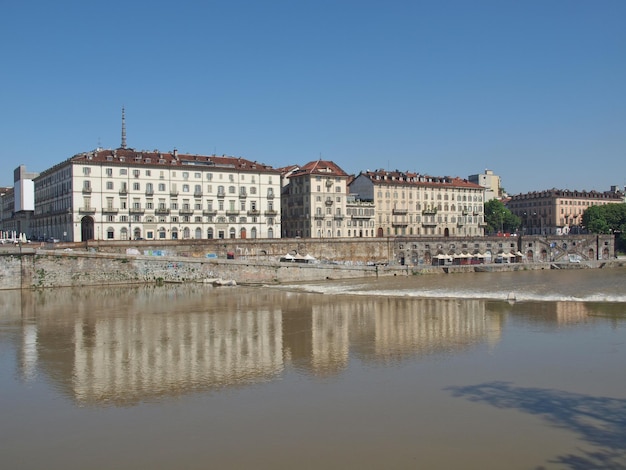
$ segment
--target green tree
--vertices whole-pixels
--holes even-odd
[[[484,203],[485,222],[487,226],[486,231],[490,233],[498,232],[502,231],[507,232],[516,232],[521,224],[521,219],[510,211],[500,200],[493,199]]]
[[[626,252],[626,204],[607,204],[599,206],[591,206],[584,211],[582,219],[583,226],[591,233],[606,234],[615,234],[616,238],[616,249],[621,252]]]

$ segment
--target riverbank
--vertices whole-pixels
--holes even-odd
[[[56,250],[22,247],[18,250],[0,253],[0,289],[29,289],[113,285],[164,283],[204,283],[211,279],[231,280],[239,284],[277,284],[304,281],[334,280],[393,276],[442,275],[483,272],[505,272],[556,269],[599,269],[626,266],[626,259],[573,262],[547,262],[433,266],[423,265],[376,264],[315,262],[311,263],[285,262],[255,257],[242,257],[230,259],[110,253],[101,253],[67,250]]]

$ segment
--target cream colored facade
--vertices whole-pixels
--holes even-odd
[[[77,155],[43,173],[35,179],[35,216],[33,231],[35,235],[56,238],[67,241],[148,239],[280,238],[280,172],[268,166],[240,158],[180,154],[176,151],[169,153],[135,151],[131,149],[120,148],[113,150],[98,150]]]
[[[310,162],[287,175],[288,183],[283,187],[282,204],[283,209],[282,218],[282,231],[283,237],[327,238],[338,238],[348,236],[348,219],[346,214],[347,186],[348,175],[334,163],[329,161],[318,160]]]
[[[467,180],[478,185],[485,187],[485,201],[488,201],[492,199],[500,198],[502,194],[501,180],[499,176],[494,174],[492,170],[486,169],[484,173],[480,174],[470,175]]]
[[[356,238],[371,237],[375,237],[376,215],[375,205],[372,201],[366,201],[359,199],[355,194],[348,194],[346,206],[347,224],[347,236]]]
[[[357,193],[362,200],[374,201],[376,216],[376,237],[392,236],[449,236],[456,237],[484,235],[484,187],[459,178],[433,177],[411,173],[378,171],[361,172],[350,185],[350,193]]]

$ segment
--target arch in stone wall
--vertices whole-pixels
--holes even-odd
[[[86,216],[81,219],[81,241],[86,241],[94,239],[94,219],[90,216]]]

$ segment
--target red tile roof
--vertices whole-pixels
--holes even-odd
[[[485,188],[479,185],[458,177],[451,177],[447,176],[441,177],[436,177],[409,172],[377,170],[373,171],[369,170],[361,173],[373,182],[377,184],[396,185],[408,185],[424,187],[442,187],[476,189],[484,190]]]
[[[231,169],[239,171],[264,172],[280,173],[269,165],[237,157],[228,156],[180,154],[175,150],[171,152],[147,151],[138,151],[134,149],[117,148],[104,150],[100,149],[90,152],[78,154],[70,158],[70,161],[78,163],[90,163],[120,165],[135,165],[175,167],[187,168],[194,167],[199,168]]]
[[[315,175],[321,175],[332,176],[347,177],[348,174],[336,164],[334,162],[325,160],[315,160],[317,161],[312,161],[304,165],[292,173],[291,177],[306,175],[304,174]]]

